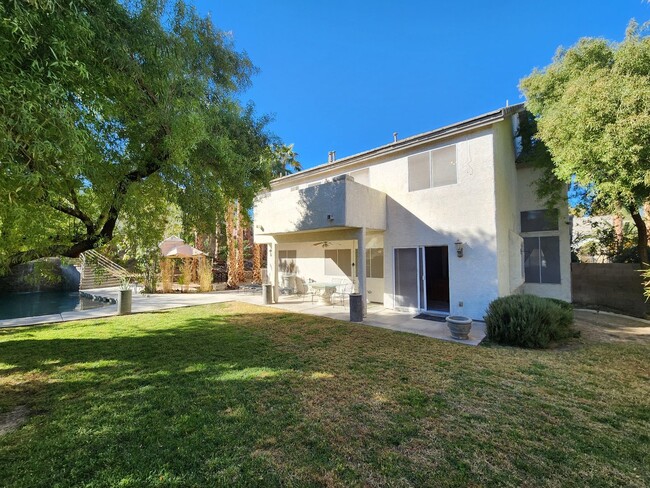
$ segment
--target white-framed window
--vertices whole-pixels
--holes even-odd
[[[347,276],[352,276],[352,255],[350,249],[325,249],[325,267],[324,274],[332,276],[338,275],[342,272]]]
[[[544,283],[557,284],[561,283],[560,259],[559,244],[559,236],[538,236],[534,237],[524,237],[524,274],[526,283]]]
[[[561,283],[560,246],[558,218],[558,211],[548,210],[534,210],[520,213],[522,235],[523,239],[523,266],[525,283],[536,283],[557,284]]]
[[[551,210],[545,209],[541,210],[525,211],[520,213],[521,232],[524,233],[530,232],[553,231],[558,231],[558,218],[559,218],[557,210]]]
[[[366,278],[384,278],[384,252],[383,248],[366,248]]]
[[[457,183],[456,145],[451,145],[417,154],[408,157],[408,190],[411,192],[429,188],[449,185]]]
[[[282,272],[286,272],[291,273],[295,272],[297,254],[297,250],[278,250],[278,256],[279,264],[278,269]]]

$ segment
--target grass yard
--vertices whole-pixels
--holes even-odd
[[[533,486],[650,486],[650,344],[644,341],[605,343],[583,339],[560,351],[530,351],[499,347],[469,347],[391,331],[241,304],[224,304],[32,328],[0,331],[0,425],[0,485],[8,487],[103,486]]]

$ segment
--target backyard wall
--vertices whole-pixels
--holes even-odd
[[[631,316],[644,317],[650,313],[650,309],[645,301],[643,294],[642,280],[638,271],[640,264],[625,264],[609,263],[605,264],[589,263],[572,263],[571,267],[572,275],[572,286],[573,302],[578,305],[593,307],[620,312]]]

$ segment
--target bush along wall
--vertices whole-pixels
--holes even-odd
[[[484,318],[486,325],[487,336],[490,341],[498,344],[530,348],[547,348],[551,342],[571,337],[575,335],[571,328],[573,321],[573,308],[571,304],[560,300],[539,297],[531,295],[514,295],[495,299],[489,306]]]

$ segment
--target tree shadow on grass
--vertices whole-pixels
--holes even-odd
[[[231,316],[215,315],[182,319],[172,326],[140,321],[133,316],[133,329],[125,327],[105,337],[79,335],[89,332],[90,323],[77,334],[72,330],[34,330],[27,334],[11,333],[11,339],[0,343],[0,362],[7,366],[0,374],[13,380],[0,382],[0,395],[14,404],[27,404],[36,415],[20,430],[0,438],[0,456],[12,461],[0,464],[0,477],[9,485],[49,486],[93,483],[101,485],[133,485],[166,484],[182,486],[212,484],[280,485],[286,463],[293,464],[299,446],[283,446],[282,437],[301,423],[300,402],[294,382],[301,380],[303,365],[295,356],[278,351],[262,326],[282,321],[282,314],[271,313]],[[115,323],[103,320],[108,327]]]

